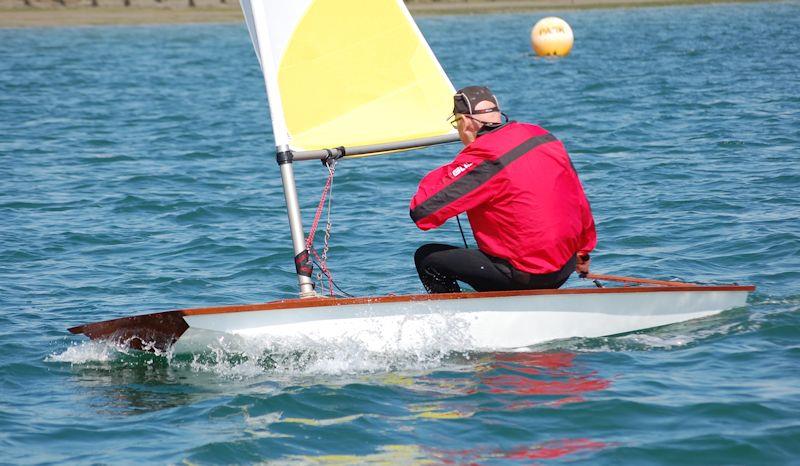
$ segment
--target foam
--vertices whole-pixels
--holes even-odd
[[[327,376],[368,374],[401,371],[415,371],[440,368],[449,360],[466,352],[458,325],[449,326],[443,321],[442,325],[432,326],[419,344],[411,348],[400,349],[390,343],[380,350],[370,349],[365,342],[357,338],[345,338],[321,340],[312,340],[308,338],[260,338],[254,337],[218,338],[213,343],[201,348],[194,348],[191,352],[178,354],[171,352],[158,354],[146,353],[128,349],[126,345],[117,345],[103,341],[82,341],[69,346],[61,352],[54,352],[45,358],[46,362],[66,363],[77,365],[85,365],[123,360],[128,365],[149,365],[160,359],[173,369],[210,374],[227,379],[248,380],[267,375],[271,378],[291,378],[322,375]]]
[[[58,362],[76,364],[84,364],[96,362],[107,362],[115,360],[122,354],[120,348],[113,344],[103,341],[84,341],[70,346],[61,353],[54,352],[44,359],[48,362]]]

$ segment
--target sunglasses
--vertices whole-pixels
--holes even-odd
[[[460,116],[454,116],[450,117],[449,122],[454,129],[458,129],[458,122],[464,118],[468,118],[481,123],[485,124],[486,123],[482,121],[467,115],[462,115]]]

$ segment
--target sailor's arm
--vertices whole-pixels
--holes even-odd
[[[490,199],[494,193],[486,187],[486,183],[478,183],[477,178],[477,173],[473,170],[480,165],[481,160],[470,157],[459,156],[453,162],[433,170],[422,179],[416,193],[411,200],[410,207],[410,215],[412,219],[420,229],[427,230],[435,228],[441,225],[448,219],[473,208]]]
[[[576,271],[581,274],[588,274],[590,270],[590,252],[595,248],[597,241],[596,229],[590,205],[581,189],[581,203],[580,207],[582,226],[582,231],[579,240],[580,247],[577,254]]]
[[[597,239],[595,223],[593,217],[590,206],[587,200],[584,199],[581,206],[581,213],[583,226],[580,241],[581,246],[580,246],[578,254],[586,256],[594,249],[597,243]]]

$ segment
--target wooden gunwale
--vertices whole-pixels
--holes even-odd
[[[587,288],[508,291],[428,294],[370,297],[342,298],[314,298],[282,300],[256,304],[223,306],[175,310],[185,316],[260,311],[265,311],[349,305],[451,300],[524,296],[568,295],[591,294],[666,292],[703,292],[728,291],[751,292],[755,290],[755,286],[749,285],[701,285],[681,283],[661,286],[647,286],[604,288]]]
[[[658,280],[632,277],[610,275],[598,274],[593,274],[591,273],[586,275],[586,278],[593,280],[599,280],[617,282],[623,283],[642,284],[664,286],[674,287],[687,286],[697,287],[698,286],[704,286],[698,284],[692,283],[673,281]]]

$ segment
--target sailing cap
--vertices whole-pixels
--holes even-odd
[[[495,112],[499,111],[499,104],[494,94],[490,91],[488,87],[482,86],[469,86],[458,90],[454,97],[454,105],[453,114],[466,114],[471,115]],[[488,101],[493,102],[495,106],[482,110],[475,110],[475,108],[481,101]]]

